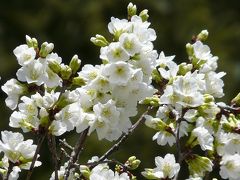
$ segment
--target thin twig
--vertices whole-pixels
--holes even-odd
[[[92,167],[94,167],[100,164],[105,164],[103,163],[112,164],[116,164],[120,165],[126,169],[129,168],[129,167],[122,163],[114,159],[110,159],[112,160],[106,160],[99,162],[101,161],[97,161],[89,163],[84,164],[84,165]],[[75,164],[75,166],[79,167],[80,165],[79,164]]]
[[[39,137],[37,147],[35,153],[33,157],[32,162],[30,166],[30,168],[27,175],[26,180],[30,180],[31,176],[32,175],[35,163],[38,157],[39,151],[40,153],[41,146],[46,136],[46,133],[43,134],[43,135]]]
[[[150,107],[147,108],[147,109],[141,116],[136,123],[132,125],[130,129],[129,129],[127,133],[123,134],[119,139],[117,143],[112,146],[104,155],[99,158],[98,162],[104,161],[107,158],[113,153],[119,149],[119,147],[127,138],[138,126],[145,118],[144,117],[148,112],[150,109]]]
[[[64,148],[60,148],[61,152],[66,156],[64,157],[70,158],[71,157],[66,151]]]
[[[71,167],[72,167],[77,160],[81,150],[82,150],[83,145],[86,139],[89,128],[88,128],[82,132],[75,146],[73,152],[72,150],[71,156],[69,160],[68,165],[65,171],[64,179],[67,180],[69,176]]]
[[[58,163],[59,165],[58,161],[58,157],[57,154],[56,145],[55,136],[54,136],[50,134],[49,136],[48,134],[48,143],[50,151],[51,152],[54,166],[55,178],[55,180],[58,180]]]
[[[235,114],[239,114],[240,112],[240,107],[234,107],[226,105],[217,104],[218,107],[225,110],[229,111],[231,113]]]
[[[63,139],[59,139],[60,144],[65,147],[68,148],[68,149],[73,151],[74,149],[72,146],[67,143],[65,139],[61,140]]]

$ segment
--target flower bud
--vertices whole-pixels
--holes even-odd
[[[61,71],[60,71],[62,79],[67,80],[69,79],[72,74],[72,69],[70,67],[66,65],[62,65],[61,67]]]
[[[205,103],[209,103],[214,102],[214,97],[212,95],[208,94],[204,94],[204,101]]]
[[[97,46],[104,47],[109,45],[109,43],[105,38],[104,36],[97,34],[96,37],[91,37],[90,41]]]
[[[153,118],[153,117],[149,115],[146,115],[144,116],[146,120],[145,122],[146,126],[147,126],[153,129],[160,131],[164,130],[168,127],[166,123],[164,122],[159,118]]]
[[[51,70],[55,73],[58,74],[61,70],[61,65],[56,61],[49,61],[48,65]]]
[[[54,45],[55,44],[51,43],[44,42],[41,46],[40,52],[39,53],[40,57],[44,58],[50,53],[51,53],[54,47]]]
[[[85,79],[79,76],[78,77],[74,77],[72,81],[72,84],[78,86],[82,86],[86,84],[86,83]]]
[[[192,175],[198,174],[196,175],[203,177],[205,175],[206,171],[211,172],[212,170],[212,168],[213,164],[209,158],[197,155],[198,154],[192,154],[194,155],[190,155],[190,157],[186,159],[186,163],[188,164],[188,168],[190,172],[191,176]]]
[[[80,171],[83,176],[88,179],[89,179],[91,173],[89,167],[84,165],[80,165]]]
[[[127,7],[128,16],[129,20],[132,16],[136,15],[137,11],[137,9],[136,5],[134,5],[130,2]]]
[[[162,78],[160,74],[157,69],[153,69],[152,74],[152,79],[158,83],[160,83],[162,80]]]
[[[179,66],[178,74],[180,75],[184,75],[183,76],[188,72],[192,70],[192,64],[181,63]]]
[[[207,30],[203,30],[197,35],[197,39],[200,41],[204,41],[207,40],[208,36],[208,34],[209,34]]]
[[[186,46],[186,50],[189,57],[192,57],[194,53],[193,46],[189,43],[187,43]]]
[[[33,47],[30,45],[32,45],[31,40],[32,40],[30,36],[26,35],[25,38],[26,38],[26,42],[29,47]]]
[[[143,22],[147,21],[149,17],[148,12],[148,10],[146,9],[142,11],[141,11],[139,15],[141,18]]]
[[[153,97],[146,97],[144,100],[140,101],[141,104],[150,105],[154,107],[158,107],[160,103],[160,98],[156,95],[151,96]]]
[[[38,43],[36,39],[34,38],[29,37],[31,36],[26,35],[26,42],[29,47],[33,47],[35,49],[39,48],[38,47]]]
[[[153,169],[145,168],[144,172],[141,172],[142,175],[147,179],[156,179],[156,176],[154,176]]]
[[[2,168],[0,168],[0,174],[2,175],[6,175],[7,174],[7,170]]]
[[[231,103],[236,105],[239,106],[240,106],[240,93],[238,93],[238,94],[231,102]]]
[[[74,55],[71,60],[69,66],[72,70],[72,73],[75,74],[79,69],[81,64],[81,60],[79,59],[77,55]]]

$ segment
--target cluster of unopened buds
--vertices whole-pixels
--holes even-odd
[[[173,60],[176,56],[165,56],[163,52],[159,54],[154,49],[153,42],[156,38],[156,33],[148,21],[148,10],[143,10],[137,15],[137,7],[131,3],[127,7],[128,19],[120,19],[112,17],[108,29],[112,36],[111,42],[101,35],[97,35],[90,40],[100,48],[100,57],[102,64],[93,66],[88,64],[81,67],[81,60],[75,54],[68,65],[63,64],[58,54],[53,52],[54,44],[45,42],[40,47],[36,38],[26,37],[26,43],[15,48],[13,52],[20,67],[16,74],[17,78],[8,80],[1,88],[7,95],[6,104],[13,112],[10,117],[9,126],[13,128],[20,128],[23,133],[32,133],[37,139],[34,145],[33,140],[25,140],[20,132],[1,131],[0,150],[2,157],[0,164],[0,173],[3,179],[18,179],[22,170],[28,170],[26,179],[30,179],[34,168],[45,164],[40,162],[41,158],[39,153],[44,140],[47,139],[54,164],[54,171],[49,179],[127,180],[137,179],[133,170],[138,168],[141,161],[132,155],[124,164],[109,157],[135,129],[142,121],[156,132],[152,139],[157,141],[160,146],[175,146],[176,154],[167,153],[164,157],[157,156],[155,160],[156,168],[146,168],[141,174],[147,179],[176,179],[183,168],[188,167],[190,180],[198,180],[209,177],[212,172],[218,178],[236,180],[240,178],[240,94],[235,97],[229,105],[214,100],[224,96],[223,89],[224,84],[221,78],[226,74],[222,72],[216,72],[218,57],[211,54],[210,48],[204,42],[208,36],[208,31],[204,30],[196,36],[186,46],[188,61],[177,65]],[[87,162],[79,162],[79,156],[83,148],[85,139],[96,131],[99,140],[117,141],[102,157],[94,157]],[[79,133],[79,138],[73,148],[64,140],[65,134],[69,131]],[[139,106],[147,108],[137,121],[133,123],[132,118],[139,113]],[[61,161],[58,154],[58,147],[65,156],[65,162]]]

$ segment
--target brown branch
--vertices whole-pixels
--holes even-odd
[[[82,132],[75,146],[73,152],[72,150],[71,156],[69,160],[68,165],[65,171],[64,178],[64,180],[67,180],[69,176],[70,172],[70,170],[74,164],[76,162],[81,151],[84,143],[86,139],[89,128],[88,128]]]
[[[48,136],[48,143],[50,151],[52,155],[53,164],[54,164],[55,180],[58,180],[58,163],[59,165],[58,161],[58,157],[57,154],[56,145],[55,136],[54,136],[50,134]]]
[[[32,162],[29,169],[26,179],[26,180],[30,180],[31,176],[32,175],[34,166],[36,161],[38,157],[38,155],[40,151],[42,144],[46,136],[46,133],[43,134],[43,135],[39,137],[37,147],[35,153],[33,157]]]
[[[62,139],[59,140],[60,144],[61,145],[67,148],[68,148],[68,149],[73,151],[74,149],[72,146],[67,143],[65,139],[61,140]]]

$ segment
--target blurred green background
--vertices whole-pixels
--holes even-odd
[[[15,77],[16,71],[19,67],[12,52],[15,47],[24,43],[26,34],[37,38],[40,43],[46,41],[55,43],[55,50],[63,59],[65,63],[68,63],[72,56],[77,53],[82,60],[82,63],[99,64],[99,48],[94,46],[88,39],[98,33],[110,38],[107,28],[111,16],[122,18],[127,18],[126,7],[130,1],[122,0],[43,0],[39,1],[29,0],[9,0],[0,2],[0,75],[2,78],[0,85],[4,84],[9,79]],[[240,78],[240,59],[239,55],[240,45],[240,3],[236,0],[177,0],[135,0],[131,2],[136,4],[139,10],[148,9],[150,17],[151,27],[155,29],[158,37],[154,44],[159,53],[162,49],[166,55],[176,55],[176,61],[181,62],[186,61],[185,44],[191,40],[192,35],[199,33],[202,29],[208,29],[210,35],[207,43],[211,48],[213,54],[219,56],[219,71],[224,71],[228,74],[224,77],[225,85],[224,89],[226,96],[222,100],[228,103],[239,91]],[[155,133],[142,125],[112,157],[123,161],[133,154],[139,157],[142,161],[140,168],[149,167],[153,167],[155,155],[165,155],[166,150],[171,151],[168,147],[164,148],[151,141],[152,135]],[[84,161],[94,155],[100,156],[113,144],[105,141],[96,141],[96,135],[92,135],[87,141],[87,146],[81,158]],[[52,171],[51,160],[46,143],[42,149],[41,160],[45,165],[35,170],[34,175],[32,179],[48,179]],[[0,92],[0,111],[1,115],[0,130],[10,129],[7,124],[11,111],[5,107],[4,100],[7,96],[2,92]],[[75,136],[70,134],[66,136],[72,144],[75,140]]]

